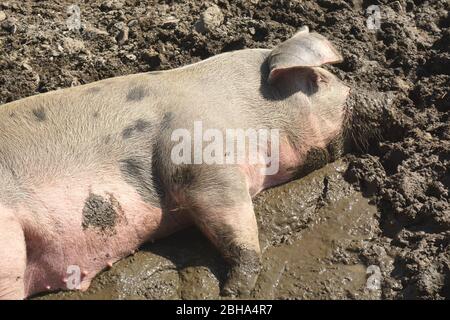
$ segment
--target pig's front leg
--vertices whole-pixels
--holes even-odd
[[[254,287],[260,270],[261,260],[261,255],[258,237],[258,229],[251,199],[245,178],[241,172],[235,168],[219,169],[203,168],[194,171],[195,178],[186,194],[188,203],[193,219],[197,225],[216,246],[221,252],[230,265],[230,270],[222,291],[225,296],[248,296]]]

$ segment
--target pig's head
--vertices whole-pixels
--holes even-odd
[[[341,136],[349,112],[346,103],[350,88],[341,82],[335,75],[321,67],[326,64],[341,62],[342,57],[329,41],[321,35],[310,32],[305,26],[295,36],[284,42],[272,50],[267,61],[269,70],[268,82],[278,97],[284,101],[286,109],[290,109],[297,123],[294,127],[297,132],[290,132],[296,145],[306,151],[311,150],[323,150],[326,154],[326,158],[332,158],[336,156],[328,153],[330,144]]]

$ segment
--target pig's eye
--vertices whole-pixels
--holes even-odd
[[[328,85],[330,81],[327,77],[321,74],[318,76],[317,83],[320,85],[326,85],[324,84]]]
[[[320,89],[328,86],[330,81],[329,77],[317,70],[313,70],[310,74],[310,92],[316,92]]]

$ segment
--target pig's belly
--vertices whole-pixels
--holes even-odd
[[[165,236],[190,224],[187,214],[179,211],[163,213],[157,206],[144,202],[136,190],[118,177],[106,180],[102,177],[67,177],[35,189],[32,202],[18,211],[23,225],[27,247],[27,267],[25,275],[25,285],[28,296],[41,291],[60,289],[73,289],[76,284],[78,274],[80,274],[80,285],[78,289],[87,289],[93,277],[99,272],[118,260],[131,254],[144,242]]]

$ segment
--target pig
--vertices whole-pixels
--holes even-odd
[[[348,111],[345,104],[350,88],[322,66],[342,61],[341,55],[326,38],[304,27],[291,38],[272,49],[248,49],[223,53],[200,62],[172,70],[150,72],[107,79],[89,84],[37,95],[2,105],[0,109],[0,299],[23,299],[42,292],[70,289],[86,290],[96,274],[137,250],[143,243],[161,238],[191,225],[196,225],[218,249],[229,264],[229,274],[221,289],[224,296],[249,296],[256,282],[261,263],[261,252],[252,198],[262,190],[287,182],[306,172],[308,158],[315,154],[330,160],[332,156],[329,147],[342,133]],[[263,174],[267,163],[178,163],[171,161],[172,151],[179,141],[174,141],[172,133],[181,127],[191,133],[195,121],[201,121],[203,128],[213,128],[221,133],[228,128],[278,129],[279,135],[279,160],[277,173]],[[72,283],[72,274],[79,274],[79,283]]]

